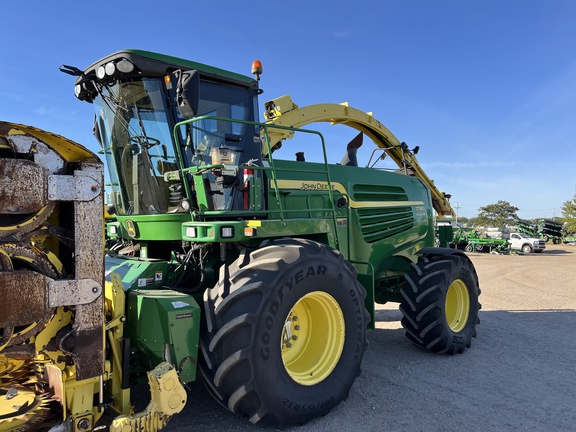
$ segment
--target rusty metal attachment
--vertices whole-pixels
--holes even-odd
[[[66,138],[29,126],[0,122],[0,297],[2,301],[0,308],[0,430],[29,430],[58,409],[47,405],[59,399],[60,411],[66,411],[66,406],[78,406],[78,412],[67,413],[79,426],[92,402],[89,397],[89,406],[71,402],[75,391],[55,395],[56,383],[71,380],[87,383],[85,388],[93,388],[105,373],[104,354],[103,238],[102,234],[103,192],[103,165],[94,154]]]

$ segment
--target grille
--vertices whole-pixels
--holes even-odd
[[[414,223],[413,213],[411,207],[407,206],[401,206],[403,202],[408,201],[408,196],[403,188],[395,186],[369,185],[358,184],[353,187],[353,199],[359,202],[366,201],[381,203],[379,202],[398,202],[399,207],[378,207],[377,204],[371,208],[361,208],[357,210],[361,231],[365,242],[372,243],[380,241],[409,230],[413,227]]]
[[[380,208],[358,209],[359,222],[361,227],[361,232],[364,238],[367,243],[373,243],[401,233],[411,229],[414,223],[412,209],[409,207],[398,207],[394,208]]]

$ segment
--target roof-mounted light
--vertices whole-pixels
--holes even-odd
[[[133,63],[128,60],[124,58],[123,58],[116,63],[116,67],[120,73],[129,73],[133,71],[134,71],[135,67]]]
[[[260,75],[262,74],[263,70],[262,64],[259,60],[255,60],[252,62],[252,66],[251,70],[253,75],[255,75],[258,81],[260,80]]]
[[[98,79],[102,79],[106,76],[106,72],[104,64],[97,69],[97,70],[96,74]]]
[[[136,67],[132,62],[122,57],[119,61],[111,61],[98,67],[96,74],[97,78],[101,80],[112,77],[118,73],[128,74],[134,71]]]
[[[111,76],[116,72],[116,65],[112,62],[108,62],[105,67],[105,71],[106,75]]]

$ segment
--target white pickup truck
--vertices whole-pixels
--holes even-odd
[[[509,234],[509,238],[502,236],[509,241],[511,249],[521,251],[524,253],[529,253],[534,252],[541,253],[545,249],[546,245],[545,241],[541,239],[531,237],[524,233],[518,233],[514,232]]]

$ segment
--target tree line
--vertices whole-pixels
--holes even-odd
[[[497,227],[501,227],[509,225],[514,225],[519,218],[517,214],[519,208],[506,201],[500,200],[496,203],[487,205],[479,209],[478,216],[472,218],[458,217],[458,223],[462,225],[472,226]],[[573,198],[565,202],[561,207],[562,217],[555,218],[557,222],[561,222],[566,224],[566,233],[571,234],[576,233],[576,193]]]

